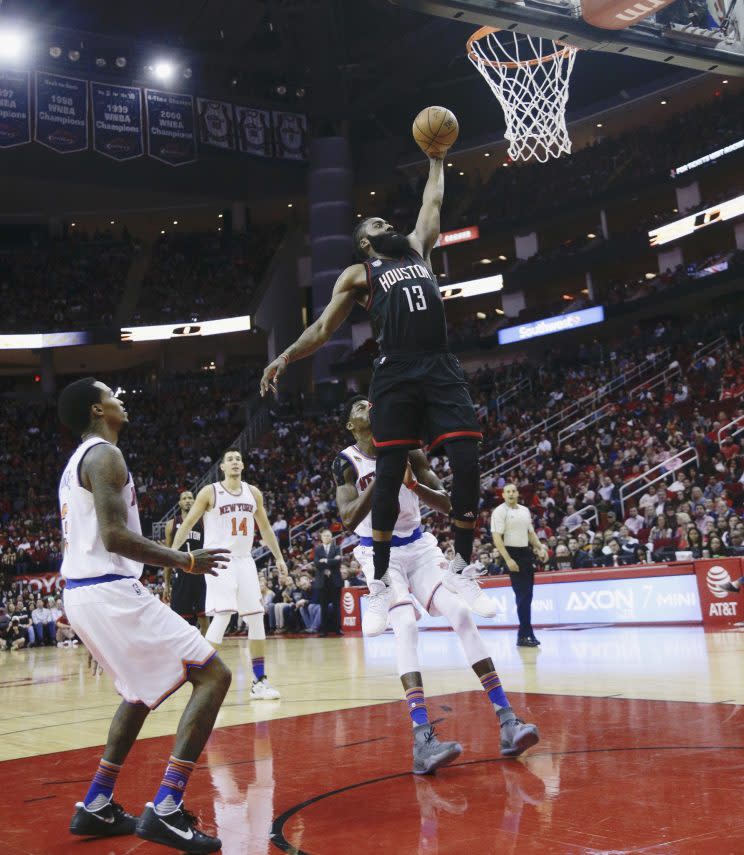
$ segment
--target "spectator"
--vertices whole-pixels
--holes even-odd
[[[340,619],[340,593],[343,583],[340,572],[341,557],[338,547],[334,544],[330,530],[324,530],[321,535],[321,543],[316,547],[313,558],[315,569],[315,576],[313,582],[321,609],[321,615],[320,636],[326,636],[330,631],[341,636]]]
[[[637,537],[639,533],[644,527],[644,520],[639,514],[637,507],[634,506],[629,509],[629,515],[625,521],[625,525],[633,535]]]
[[[45,645],[49,646],[56,643],[55,637],[56,633],[55,623],[50,610],[45,606],[40,596],[36,601],[35,607],[32,613],[32,619],[37,646]]]
[[[581,549],[579,539],[573,536],[568,539],[567,550],[571,569],[584,569],[592,566],[592,562],[589,556]]]

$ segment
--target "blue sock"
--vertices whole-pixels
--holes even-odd
[[[166,815],[177,810],[183,799],[183,794],[191,774],[196,766],[195,762],[182,760],[171,756],[159,788],[153,800],[156,813]]]
[[[414,687],[406,691],[406,701],[411,719],[414,725],[420,725],[429,723],[427,708],[424,693],[422,687]]]
[[[510,704],[501,684],[498,674],[494,671],[479,677],[485,692],[487,692],[489,699],[494,706],[498,708],[509,708]]]
[[[105,805],[111,800],[113,791],[119,771],[121,770],[121,766],[101,759],[97,770],[91,783],[89,790],[84,799],[84,804],[87,809],[93,811],[98,810]]]
[[[265,675],[265,661],[264,657],[256,657],[252,659],[252,666],[255,680],[258,681],[262,679]]]

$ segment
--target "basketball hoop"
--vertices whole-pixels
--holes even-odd
[[[543,38],[490,27],[481,27],[467,41],[468,57],[486,81],[502,107],[506,122],[505,138],[509,141],[508,153],[512,160],[528,160],[534,158],[542,163],[570,152],[571,146],[565,119],[570,77],[577,51],[574,47]]]

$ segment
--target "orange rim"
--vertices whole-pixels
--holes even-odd
[[[471,35],[467,42],[467,49],[468,55],[471,59],[494,68],[500,68],[515,69],[521,67],[541,65],[567,55],[578,49],[558,42],[554,44],[561,45],[560,49],[546,56],[518,61],[501,62],[497,60],[490,60],[486,59],[476,52],[473,46],[475,42],[488,35],[502,31],[502,29],[488,26],[483,26]]]

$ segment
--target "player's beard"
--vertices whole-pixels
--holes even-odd
[[[411,247],[407,236],[393,231],[380,234],[373,235],[368,235],[368,239],[373,249],[377,252],[383,255],[398,258],[402,257],[410,252]]]

